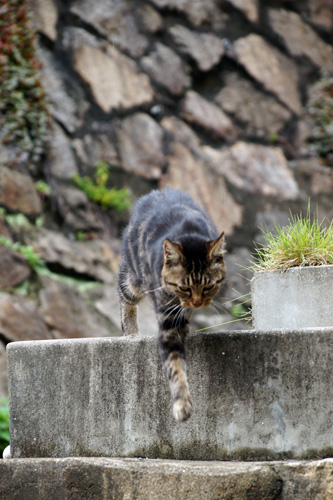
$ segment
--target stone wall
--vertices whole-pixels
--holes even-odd
[[[1,247],[0,282],[0,394],[6,390],[4,343],[17,340],[118,335],[119,331],[115,277],[119,260],[119,236],[129,214],[103,211],[93,204],[73,182],[73,174],[92,175],[99,161],[106,161],[111,167],[111,183],[118,187],[126,185],[133,191],[132,201],[153,188],[168,186],[186,190],[210,213],[218,228],[226,231],[228,278],[221,303],[249,292],[248,281],[250,273],[237,266],[246,264],[255,240],[260,241],[259,225],[286,224],[290,210],[306,212],[309,196],[314,210],[317,203],[319,217],[333,218],[333,171],[322,158],[317,157],[310,141],[314,125],[305,108],[321,70],[333,71],[333,0],[282,1],[238,0],[210,0],[92,1],[33,0],[34,21],[39,33],[38,54],[43,63],[43,81],[52,106],[52,151],[38,170],[31,169],[23,160],[17,162],[8,147],[0,146],[0,204],[6,211],[0,222],[0,233],[15,242],[33,246],[47,264],[44,273],[35,274],[16,250]],[[197,318],[197,325],[217,324],[232,318],[224,312],[215,316]],[[50,185],[51,195],[38,193],[34,181],[42,179]],[[147,313],[142,320],[144,333],[152,333],[151,316]]]

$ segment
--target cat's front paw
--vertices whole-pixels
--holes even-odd
[[[184,422],[189,419],[192,413],[192,403],[190,398],[188,395],[188,398],[184,399],[178,399],[174,402],[173,407],[173,411],[174,417],[177,422]]]

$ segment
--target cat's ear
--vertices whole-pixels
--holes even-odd
[[[180,245],[172,242],[168,239],[167,238],[164,242],[164,262],[172,266],[180,264],[183,260],[184,256],[183,257],[182,249]]]
[[[220,236],[218,238],[207,243],[208,251],[208,257],[210,260],[214,259],[218,259],[223,260],[224,246],[224,232],[222,232]]]

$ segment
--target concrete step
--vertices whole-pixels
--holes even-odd
[[[333,499],[333,460],[281,462],[201,462],[104,458],[68,458],[66,459],[18,459],[0,460],[0,500],[171,500],[329,500]]]
[[[141,457],[201,460],[264,460],[322,458],[333,456],[333,371],[333,328],[294,331],[201,333],[190,335],[187,346],[188,376],[193,402],[193,415],[188,422],[179,425],[173,420],[168,385],[159,360],[156,338],[112,338],[19,342],[8,345],[11,447],[13,457],[67,457],[72,456]]]

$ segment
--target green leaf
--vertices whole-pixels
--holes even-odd
[[[0,449],[1,453],[9,444],[10,439],[9,428],[9,412],[8,399],[4,398],[0,398]]]

